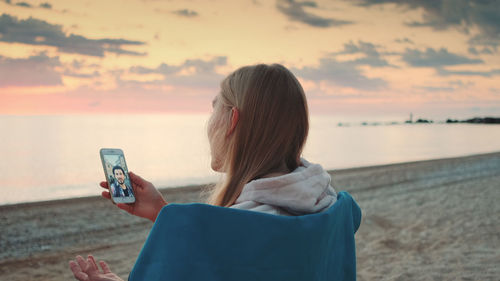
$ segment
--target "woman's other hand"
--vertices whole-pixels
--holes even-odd
[[[157,216],[160,211],[167,203],[159,191],[155,188],[153,184],[137,175],[132,172],[129,172],[129,177],[131,181],[136,202],[129,204],[118,203],[117,206],[133,215],[149,219],[153,222],[155,222]],[[109,191],[103,191],[102,196],[108,199],[112,199]],[[109,190],[108,182],[101,182],[100,186]]]
[[[102,273],[99,269],[97,265],[93,256],[89,255],[86,261],[82,256],[76,256],[76,261],[70,261],[69,265],[76,279],[82,281],[124,281],[115,274],[111,272],[108,266],[104,261],[100,261],[99,263],[102,269]]]

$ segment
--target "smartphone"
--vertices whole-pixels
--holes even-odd
[[[106,179],[108,183],[111,198],[114,203],[135,203],[135,198],[130,179],[129,180],[128,170],[123,152],[121,149],[102,148],[100,151],[100,155]]]

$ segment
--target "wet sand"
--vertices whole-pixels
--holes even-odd
[[[358,280],[497,280],[500,274],[500,188],[500,152],[473,156],[330,171],[336,190],[346,190],[356,199],[363,212],[363,220],[356,236]],[[82,198],[0,206],[0,280],[73,280],[67,264],[76,254],[84,255],[91,253],[99,259],[106,260],[114,272],[126,279],[152,225],[149,221],[134,217],[118,209],[105,199],[97,196]],[[202,186],[190,186],[172,189],[162,189],[168,202],[203,202]]]

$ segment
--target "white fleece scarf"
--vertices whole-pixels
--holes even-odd
[[[314,213],[323,211],[335,203],[337,196],[335,191],[330,184],[331,179],[328,173],[318,164],[312,164],[301,158],[302,165],[289,174],[275,177],[254,180],[245,185],[241,193],[232,208],[244,209],[264,212],[273,214],[288,215],[298,215]]]

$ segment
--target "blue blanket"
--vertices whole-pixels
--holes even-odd
[[[195,203],[191,204],[169,204],[162,209],[129,276],[129,280],[208,281],[216,280],[229,281],[239,280],[243,281],[270,280],[302,281],[307,280],[356,280],[356,263],[354,234],[360,225],[361,213],[359,206],[347,192],[339,192],[337,202],[325,212],[315,214],[288,217],[251,211],[227,208]]]

